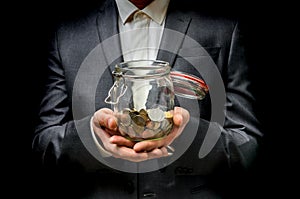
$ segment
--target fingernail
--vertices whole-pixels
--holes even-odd
[[[109,119],[108,120],[108,125],[111,130],[116,130],[117,128],[114,124],[113,126],[114,121],[115,120],[111,118]]]
[[[168,151],[168,156],[172,156],[174,154],[169,152]]]

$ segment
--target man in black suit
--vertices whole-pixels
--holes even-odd
[[[82,18],[62,24],[56,31],[50,46],[48,68],[48,80],[40,111],[40,117],[33,143],[34,151],[48,167],[71,173],[72,178],[77,175],[83,178],[72,183],[80,185],[85,178],[84,191],[69,190],[65,193],[77,191],[84,197],[125,198],[153,197],[162,198],[196,198],[200,197],[219,198],[222,194],[221,188],[212,182],[210,176],[222,176],[232,171],[248,168],[254,160],[262,134],[255,113],[253,105],[255,98],[252,92],[251,69],[246,60],[243,37],[239,23],[235,20],[217,16],[212,16],[193,11],[181,10],[176,1],[148,1],[106,0],[93,12]],[[210,88],[210,96],[195,104],[187,100],[186,106],[176,107],[174,117],[175,129],[167,136],[160,140],[134,143],[118,135],[116,123],[112,118],[112,112],[104,101],[113,82],[112,71],[115,64],[126,60],[144,58],[143,55],[127,54],[135,44],[126,42],[127,35],[119,34],[134,30],[138,16],[147,20],[148,27],[156,27],[155,35],[148,35],[148,39],[159,45],[159,49],[147,53],[147,58],[162,60],[169,62],[173,69],[203,76]],[[224,105],[219,97],[224,97],[226,112],[223,112],[223,108],[215,109],[216,101]],[[94,64],[99,70],[91,71],[87,70]],[[220,81],[220,75],[224,88],[218,88]],[[196,65],[203,65],[208,68],[198,69]],[[128,36],[139,44],[139,39]],[[175,147],[175,152],[167,150]],[[185,103],[180,101],[180,106]],[[213,69],[214,65],[218,72]]]

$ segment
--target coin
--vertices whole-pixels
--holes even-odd
[[[139,135],[141,135],[144,130],[144,125],[139,125],[135,123],[132,123],[132,127],[135,132]]]
[[[126,126],[120,125],[119,126],[119,131],[123,137],[124,136],[126,135],[128,131]]]
[[[120,118],[120,122],[123,124],[121,125],[128,126],[131,124],[131,118],[129,114],[123,113],[125,114],[121,114],[119,118]]]
[[[129,114],[131,118],[132,118],[139,114],[139,112],[135,111],[130,111]]]
[[[146,115],[148,115],[147,111],[145,109],[141,109],[139,112],[140,115],[143,115],[149,117]]]
[[[166,119],[164,119],[161,123],[161,128],[162,130],[166,130],[169,124],[169,121]]]
[[[147,128],[150,129],[155,130],[159,128],[160,126],[160,122],[150,121],[148,121],[146,125]]]
[[[142,116],[138,115],[135,116],[131,118],[133,122],[139,126],[145,126],[146,122],[144,118]]]
[[[166,135],[164,131],[160,131],[159,133],[155,134],[155,136],[151,138],[156,138],[154,139],[158,138],[161,138],[165,136]]]
[[[151,138],[151,137],[155,136],[156,132],[150,129],[145,129],[147,130],[143,131],[142,136],[142,138],[147,139]]]
[[[141,109],[139,112],[139,116],[141,116],[144,120],[146,123],[149,119],[148,114],[146,110],[145,109]]]
[[[173,111],[171,110],[165,112],[159,108],[149,109],[148,110],[142,109],[138,111],[135,109],[131,109],[127,108],[120,112],[121,113],[116,114],[118,119],[119,130],[121,134],[131,140],[135,141],[139,141],[159,138],[169,134],[173,126]]]
[[[173,118],[173,114],[169,111],[168,111],[164,113],[166,119],[167,118],[168,119]]]
[[[136,136],[135,130],[134,130],[132,126],[130,126],[126,129],[128,129],[127,134],[130,138],[135,138]]]
[[[148,112],[149,119],[152,121],[156,121],[160,122],[163,121],[164,117],[165,117],[164,113],[161,109],[157,108],[153,109],[149,109]]]

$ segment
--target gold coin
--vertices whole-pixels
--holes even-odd
[[[143,126],[144,127],[146,123],[145,119],[141,116],[139,115],[135,115],[137,116],[132,117],[132,121],[139,126]]]
[[[165,118],[169,119],[172,118],[173,118],[173,114],[169,111],[168,111],[163,114],[165,114]]]

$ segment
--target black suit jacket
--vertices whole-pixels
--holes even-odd
[[[77,197],[124,198],[135,198],[146,196],[161,198],[196,198],[201,197],[218,198],[220,194],[217,189],[209,176],[222,176],[233,170],[238,170],[249,167],[255,158],[259,140],[262,135],[254,110],[255,98],[251,90],[251,68],[246,61],[243,39],[239,24],[236,20],[216,16],[212,16],[192,11],[182,11],[171,1],[167,15],[165,29],[172,30],[174,34],[179,33],[175,38],[173,34],[164,34],[160,50],[157,59],[168,61],[174,69],[201,75],[192,65],[201,65],[205,59],[211,59],[216,66],[221,75],[226,92],[226,108],[224,125],[211,120],[211,105],[210,96],[197,104],[202,112],[197,115],[192,115],[191,123],[197,119],[199,126],[193,138],[186,137],[191,144],[185,151],[174,159],[170,159],[171,164],[159,170],[140,174],[128,173],[112,169],[99,160],[106,161],[98,152],[90,134],[89,124],[90,118],[94,111],[102,107],[108,107],[104,100],[113,82],[111,72],[115,64],[122,61],[119,39],[109,40],[118,34],[117,16],[117,9],[114,1],[107,0],[103,3],[100,8],[79,19],[61,24],[57,29],[50,44],[48,67],[48,78],[45,95],[42,100],[38,124],[36,128],[36,135],[33,142],[33,148],[38,157],[42,159],[43,164],[51,168],[59,168],[62,176],[69,172],[68,178],[73,180],[56,180],[65,183],[59,190],[65,190],[65,194],[78,193]],[[96,84],[89,86],[86,82],[82,82],[78,74],[90,75],[91,79],[97,80],[97,74],[92,74],[83,70],[82,66],[91,52],[98,53],[103,73]],[[209,125],[214,129],[221,129],[221,133],[213,147],[205,157],[199,158],[199,152],[206,136]],[[202,47],[191,45],[186,38],[191,38]],[[213,84],[213,75],[206,80]],[[225,179],[217,179],[218,184],[222,184]],[[175,147],[180,145],[180,140],[174,143]],[[172,53],[162,49],[171,49]],[[90,93],[95,93],[95,95],[86,95]],[[84,138],[78,136],[85,134]]]

